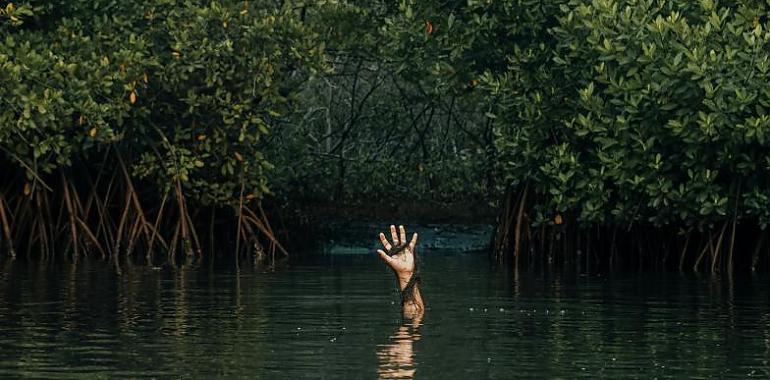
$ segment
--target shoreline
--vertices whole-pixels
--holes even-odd
[[[347,202],[342,203],[302,201],[290,203],[288,207],[282,207],[282,216],[311,223],[321,221],[382,221],[386,223],[395,222],[402,220],[418,220],[422,223],[494,224],[501,210],[491,206],[486,202],[477,202],[465,200],[451,203],[420,201],[399,202],[394,200],[371,200],[367,201]]]

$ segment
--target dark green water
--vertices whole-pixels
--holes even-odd
[[[55,266],[44,268],[17,260],[0,273],[0,378],[112,378],[116,377],[191,378],[224,377],[265,378],[342,378],[413,377],[426,379],[475,378],[770,378],[770,282],[760,278],[743,278],[732,283],[704,276],[656,275],[626,275],[613,277],[520,275],[516,278],[490,267],[486,254],[433,245],[434,249],[422,249],[423,291],[428,307],[421,325],[402,324],[392,277],[373,254],[357,253],[350,247],[276,273],[261,273],[252,269],[164,268],[126,267],[120,277],[106,263],[82,261],[77,267]]]

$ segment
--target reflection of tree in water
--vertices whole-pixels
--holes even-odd
[[[420,340],[419,327],[420,329],[423,313],[420,312],[409,319],[405,319],[403,323],[396,329],[393,335],[389,337],[389,343],[379,346],[377,353],[379,363],[378,370],[379,377],[382,379],[412,379],[416,371],[416,365],[414,349],[414,343]]]

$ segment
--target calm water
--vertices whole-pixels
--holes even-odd
[[[72,378],[155,377],[342,378],[413,377],[427,379],[466,378],[770,378],[770,281],[754,278],[730,283],[705,277],[670,275],[628,275],[613,277],[520,275],[516,278],[491,268],[485,253],[446,246],[435,245],[422,251],[423,293],[429,307],[420,325],[401,321],[393,276],[364,248],[329,249],[323,256],[277,273],[264,273],[251,269],[169,268],[124,267],[120,277],[105,263],[81,261],[80,265],[43,268],[17,260],[0,273],[0,377]]]

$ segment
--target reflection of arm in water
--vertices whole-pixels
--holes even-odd
[[[422,313],[417,313],[410,321],[400,325],[389,339],[389,343],[379,346],[377,354],[379,361],[378,372],[380,379],[412,379],[416,371],[416,365],[414,343],[420,340],[419,328],[421,324]]]
[[[383,233],[378,234],[385,250],[379,250],[377,251],[380,256],[393,270],[398,280],[402,298],[402,306],[404,315],[410,317],[421,316],[424,309],[424,305],[419,288],[420,277],[416,261],[416,251],[417,233],[413,234],[411,241],[407,242],[406,233],[404,226],[399,226],[399,233],[397,234],[396,227],[391,224],[390,229],[393,245],[389,242]]]

